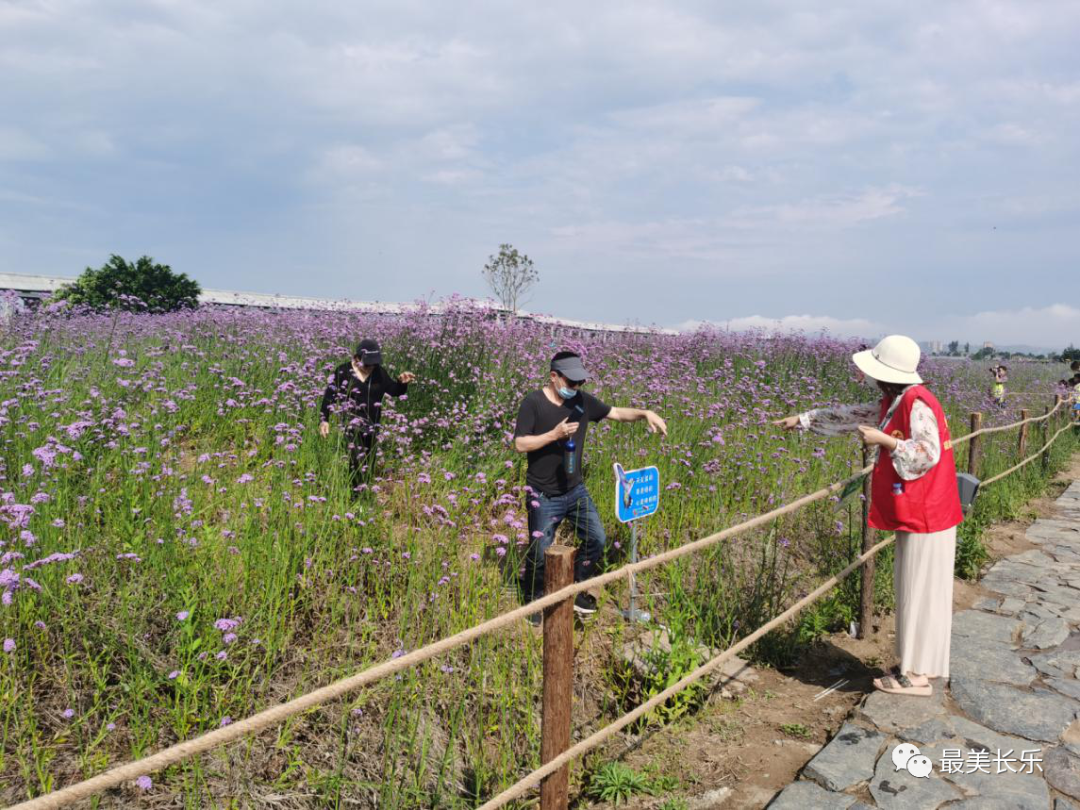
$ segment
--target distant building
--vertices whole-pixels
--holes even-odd
[[[425,305],[412,303],[374,302],[340,300],[258,293],[203,289],[199,296],[199,304],[267,309],[355,312],[390,316],[419,312],[440,317],[451,305],[440,303]],[[76,279],[0,272],[0,320],[39,305],[65,284],[71,283]],[[616,333],[679,335],[678,330],[653,326],[609,324],[575,321],[517,310],[516,316],[548,327],[553,335],[556,329],[563,336],[583,336],[587,334],[599,334],[604,339]],[[508,311],[489,301],[458,298],[458,302],[489,310],[490,317],[500,318],[508,316]]]
[[[919,344],[924,353],[931,354],[942,354],[945,350],[945,345],[943,341],[931,340],[933,341],[924,341]]]
[[[995,348],[993,342],[989,341],[985,341],[983,344],[983,348],[985,349],[989,349],[993,350]]]

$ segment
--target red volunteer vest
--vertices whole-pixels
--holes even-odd
[[[896,473],[888,452],[881,447],[872,477],[871,504],[868,521],[871,527],[882,530],[926,534],[945,530],[959,524],[963,518],[959,497],[954,458],[946,417],[939,402],[924,386],[916,385],[908,389],[884,430],[886,434],[902,439],[911,439],[910,417],[913,404],[918,399],[930,407],[937,421],[941,448],[940,461],[927,473],[914,481],[905,481]],[[886,397],[881,404],[880,418],[884,418],[890,402]]]

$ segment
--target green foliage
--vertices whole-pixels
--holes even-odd
[[[688,810],[689,806],[687,800],[681,797],[672,797],[667,799],[659,806],[658,810]]]
[[[789,723],[780,725],[781,731],[790,736],[805,740],[811,736],[811,732],[804,724],[798,723]]]
[[[677,638],[672,642],[670,651],[659,648],[646,654],[645,660],[650,672],[645,681],[643,702],[652,698],[675,684],[703,663],[702,657],[692,644],[684,638]],[[668,723],[697,707],[704,698],[706,689],[700,681],[684,689],[650,714],[647,720],[651,722]]]
[[[167,265],[155,263],[150,256],[142,256],[133,264],[114,253],[100,269],[87,268],[75,282],[65,286],[55,294],[54,299],[88,307],[97,310],[112,308],[160,313],[198,307],[199,284],[182,273],[176,273]]]
[[[969,531],[964,527],[958,530],[956,553],[954,565],[954,570],[957,577],[968,580],[976,579],[980,570],[985,563],[989,561],[989,554],[979,536],[979,532]]]
[[[590,798],[597,799],[617,806],[630,800],[634,795],[654,795],[656,788],[653,781],[645,774],[635,770],[620,762],[608,762],[591,775],[586,793]]]
[[[1061,362],[1069,363],[1080,360],[1080,348],[1079,348],[1071,344],[1061,353],[1060,358]]]

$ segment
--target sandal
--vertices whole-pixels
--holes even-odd
[[[918,686],[914,685],[907,676],[900,674],[874,679],[874,687],[880,691],[891,694],[927,697],[931,696],[933,692],[932,685]]]

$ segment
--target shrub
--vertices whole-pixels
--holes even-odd
[[[155,263],[150,256],[142,256],[133,265],[114,253],[100,269],[87,268],[76,281],[63,287],[55,294],[54,299],[98,310],[111,308],[158,313],[198,307],[199,284],[182,273],[176,273],[167,265]]]

